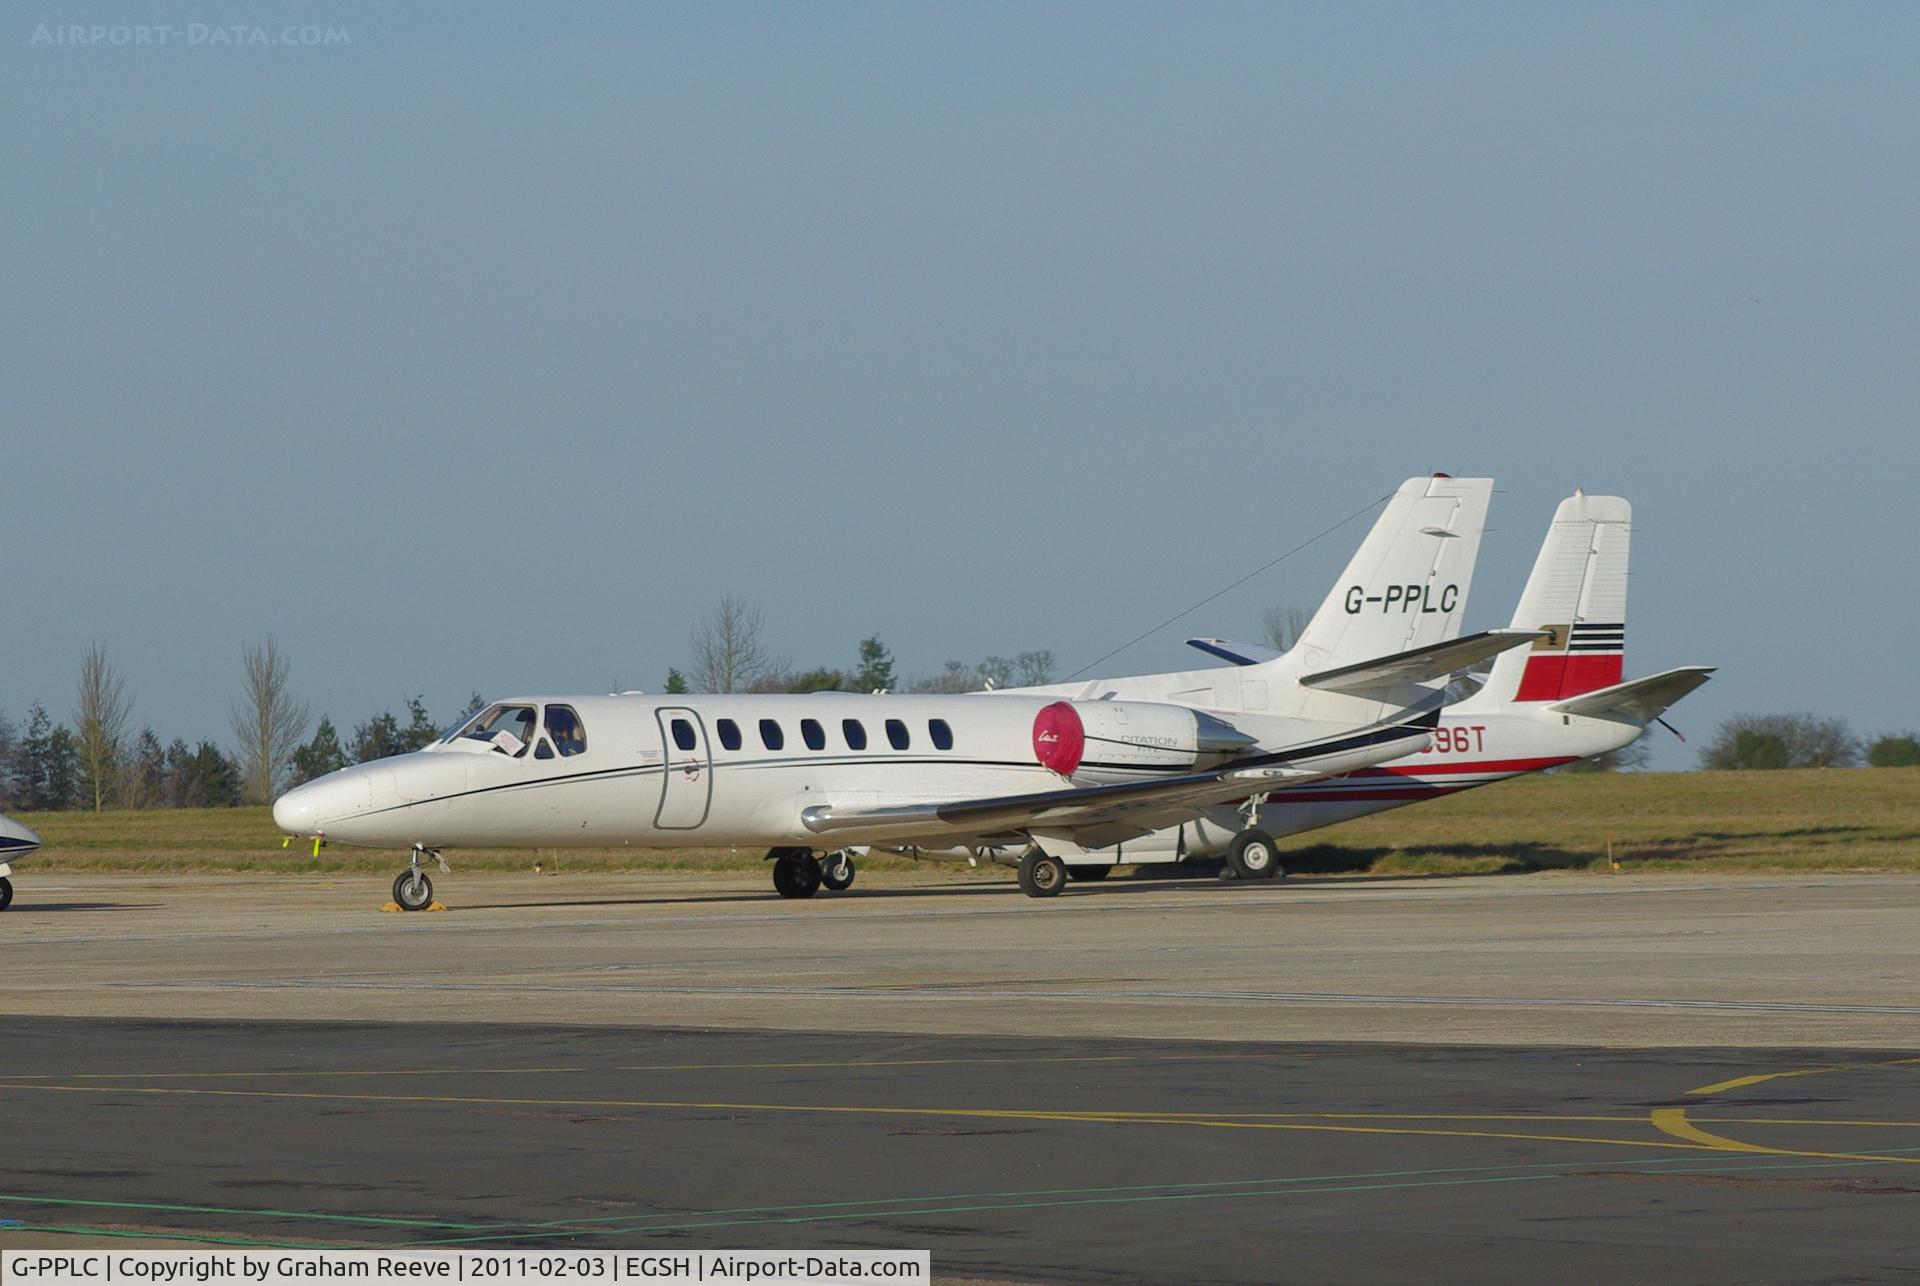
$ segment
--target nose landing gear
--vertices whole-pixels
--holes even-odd
[[[442,873],[450,873],[450,869],[438,850],[429,849],[422,845],[416,845],[411,849],[409,867],[397,876],[392,887],[393,902],[406,912],[428,910],[434,904],[432,879],[420,868],[422,855],[431,855]]]

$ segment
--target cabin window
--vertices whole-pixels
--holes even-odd
[[[825,738],[822,726],[816,719],[802,719],[801,724],[801,730],[804,742],[813,751],[823,750],[825,746]]]
[[[842,723],[843,735],[849,749],[858,751],[867,749],[868,740],[866,731],[860,721],[853,719],[844,719]]]
[[[898,719],[886,719],[885,728],[888,740],[894,750],[904,751],[910,748],[910,737],[907,727],[904,722]]]
[[[583,725],[573,708],[565,705],[547,705],[545,709],[546,732],[551,737],[554,749],[564,758],[582,753],[588,748]],[[551,755],[543,755],[536,751],[536,757],[547,758]]]
[[[693,726],[687,719],[676,718],[671,721],[672,736],[677,747],[683,751],[693,751],[697,746],[697,737]]]
[[[953,749],[953,736],[950,728],[945,720],[936,718],[929,721],[929,733],[936,748],[943,751]]]
[[[732,751],[741,750],[742,738],[738,725],[731,719],[722,718],[716,721],[716,729],[720,743],[726,749]]]
[[[534,738],[538,714],[533,705],[496,705],[476,716],[458,736],[487,743],[503,753],[513,757],[524,756]]]
[[[784,748],[784,733],[777,721],[770,719],[763,719],[759,721],[760,737],[766,749],[773,751],[778,751]]]

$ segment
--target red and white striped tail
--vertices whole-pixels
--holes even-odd
[[[1524,652],[1525,665],[1513,701],[1554,701],[1621,683],[1624,676],[1624,624],[1575,624],[1569,628],[1556,626],[1556,633],[1565,636],[1542,641],[1549,649]],[[1557,640],[1562,646],[1555,651],[1550,647]]]
[[[1497,658],[1485,689],[1494,700],[1547,703],[1618,684],[1623,678],[1628,564],[1632,508],[1625,498],[1576,494],[1560,504],[1512,622],[1515,627],[1549,632],[1530,648],[1506,653]]]

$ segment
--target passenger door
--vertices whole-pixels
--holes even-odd
[[[656,715],[662,742],[663,776],[661,798],[655,821],[656,829],[694,830],[704,823],[709,811],[712,789],[712,761],[706,730],[700,716],[693,710],[681,706],[657,709]]]

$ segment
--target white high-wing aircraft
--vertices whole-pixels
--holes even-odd
[[[0,911],[5,911],[12,902],[11,862],[41,847],[42,840],[30,827],[0,815]]]
[[[1088,852],[1195,820],[1214,805],[1237,806],[1244,820],[1226,849],[1244,875],[1269,874],[1277,865],[1273,839],[1251,822],[1268,796],[1405,756],[1427,742],[1437,724],[1447,675],[1535,638],[1533,631],[1498,630],[1457,638],[1491,493],[1491,479],[1412,478],[1394,494],[1301,640],[1287,656],[1249,667],[1070,684],[1045,691],[929,696],[881,694],[532,696],[497,702],[425,750],[350,767],[291,790],[275,802],[274,818],[283,831],[330,842],[411,849],[411,863],[394,881],[394,901],[410,910],[429,904],[433,887],[420,862],[445,848],[767,846],[776,890],[793,898],[853,882],[852,846],[961,853],[1018,867],[1022,887],[1035,897],[1058,893],[1067,876],[1059,851]]]
[[[1292,835],[1624,748],[1645,733],[1667,708],[1707,681],[1715,666],[1685,666],[1622,682],[1632,507],[1621,497],[1576,494],[1560,503],[1512,619],[1512,629],[1539,635],[1529,650],[1501,654],[1478,692],[1446,707],[1428,745],[1399,759],[1272,795],[1259,812],[1257,825],[1273,835]],[[1114,865],[1169,863],[1221,854],[1244,822],[1233,810],[1208,806],[1194,821],[1091,853],[1055,847],[1074,879],[1102,879]],[[1192,639],[1190,645],[1244,667],[1258,667],[1281,655],[1272,649],[1217,639]]]

